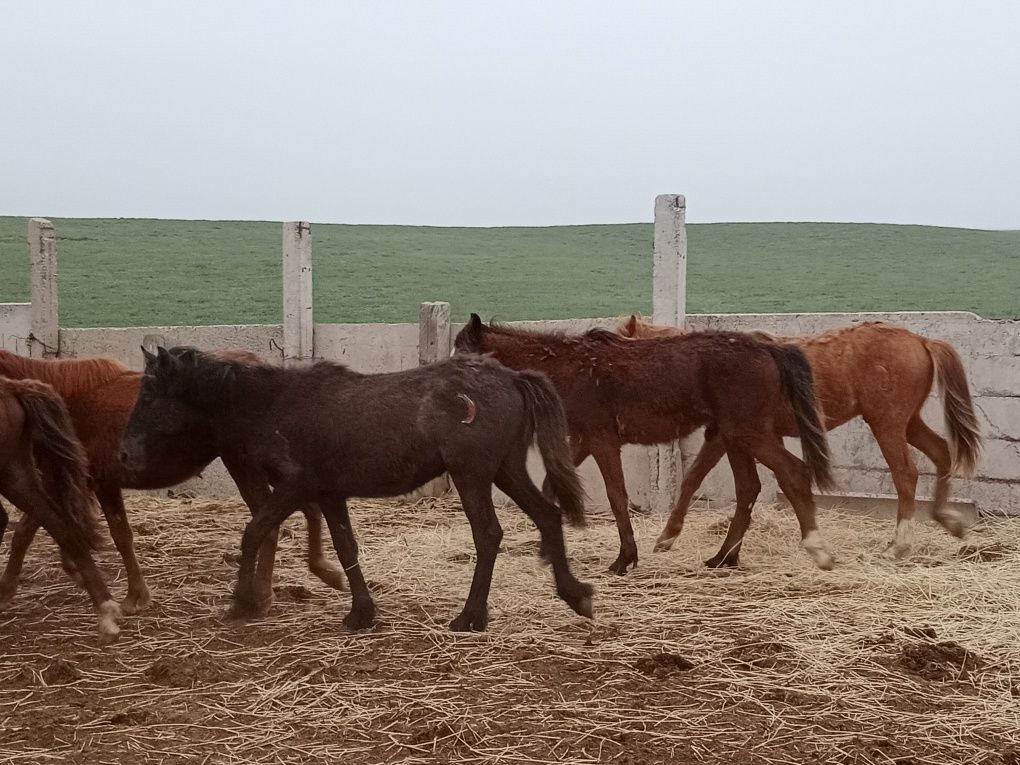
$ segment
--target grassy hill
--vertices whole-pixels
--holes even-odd
[[[485,229],[317,224],[313,226],[316,318],[320,321],[415,321],[422,300],[448,300],[458,318],[474,310],[486,317],[513,319],[613,315],[651,309],[651,224]],[[749,312],[961,309],[989,317],[1020,317],[1020,231],[988,231],[873,224],[772,223],[689,225],[688,308],[690,312]],[[279,223],[116,219],[55,219],[59,239],[61,320],[64,326],[109,326],[280,322],[281,316]],[[25,218],[0,217],[0,302],[28,299],[28,277]]]

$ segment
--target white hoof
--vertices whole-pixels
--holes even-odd
[[[98,627],[101,638],[104,643],[110,643],[114,642],[118,639],[120,632],[118,621],[121,617],[121,610],[119,606],[115,601],[110,600],[100,604],[97,610],[99,617]]]
[[[818,531],[810,531],[803,539],[802,544],[804,548],[813,560],[818,568],[828,571],[834,567],[834,560],[832,556],[828,551]]]

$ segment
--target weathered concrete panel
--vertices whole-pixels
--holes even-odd
[[[28,337],[31,331],[31,303],[0,303],[0,349],[12,351],[21,355],[28,355]]]
[[[66,357],[101,355],[116,358],[134,369],[141,369],[144,364],[140,347],[147,342],[170,347],[178,345],[191,345],[207,350],[223,348],[239,348],[257,353],[270,362],[282,360],[282,327],[278,325],[213,325],[192,327],[182,326],[118,328],[77,328],[60,330],[61,354]]]
[[[360,372],[367,373],[392,372],[419,366],[419,324],[316,324],[314,333],[315,347],[315,357],[343,363]]]

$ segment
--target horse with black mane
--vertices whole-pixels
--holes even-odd
[[[105,642],[115,640],[119,634],[117,622],[120,612],[91,556],[98,538],[92,513],[92,492],[89,486],[87,458],[79,441],[75,438],[73,426],[63,401],[51,387],[41,382],[12,380],[0,377],[0,494],[45,528],[66,555],[73,561],[99,615],[99,631]],[[6,509],[0,503],[0,543],[8,521]]]
[[[772,471],[793,506],[800,525],[803,545],[818,566],[826,570],[834,564],[818,532],[811,483],[824,487],[831,484],[828,448],[817,406],[810,367],[803,353],[793,346],[765,341],[744,333],[710,331],[632,341],[600,328],[579,335],[540,333],[485,323],[475,313],[457,335],[456,350],[489,354],[510,368],[538,370],[548,375],[565,403],[575,466],[591,454],[600,469],[621,538],[620,554],[610,568],[620,575],[638,561],[620,455],[623,444],[661,444],[683,437],[703,426],[724,444],[735,476],[737,510],[722,549],[706,564],[713,567],[736,565],[742,539],[750,519],[750,510],[761,488],[755,465],[756,459]],[[805,460],[800,459],[785,449],[778,420],[792,406]]]
[[[154,455],[211,443],[224,458],[267,477],[273,494],[245,528],[232,615],[250,616],[256,605],[253,589],[255,555],[264,538],[297,509],[314,502],[321,508],[350,584],[352,607],[344,622],[349,629],[365,628],[373,623],[375,607],[362,573],[347,504],[348,497],[379,497],[403,495],[447,471],[457,488],[472,531],[477,557],[471,588],[463,610],[450,624],[455,631],[484,630],[488,621],[487,599],[502,532],[492,502],[493,483],[519,505],[540,530],[542,555],[552,566],[558,595],[578,614],[592,616],[592,588],[574,578],[567,562],[561,515],[574,524],[583,525],[583,495],[570,457],[565,416],[555,389],[542,374],[510,371],[494,361],[471,356],[448,359],[423,367],[386,374],[361,374],[339,364],[322,362],[287,368],[217,359],[194,348],[159,349],[156,355],[146,353],[145,373],[137,403],[123,435],[121,459],[130,470],[144,469]],[[531,480],[526,469],[527,450],[536,439],[559,506],[547,499]]]

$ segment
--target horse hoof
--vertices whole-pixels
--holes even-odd
[[[120,634],[120,629],[117,622],[122,613],[120,607],[113,601],[106,601],[98,607],[99,617],[98,629],[99,629],[101,643],[105,645],[116,642]]]
[[[737,568],[739,565],[739,560],[738,556],[731,556],[727,557],[714,557],[707,560],[703,563],[706,567],[711,569],[728,568]]]
[[[664,537],[660,537],[656,542],[654,546],[653,551],[657,553],[665,552],[671,550],[679,535],[673,535],[675,536]]]
[[[487,609],[481,614],[470,614],[464,611],[450,623],[450,630],[454,632],[481,632],[486,630],[488,621]]]
[[[342,568],[329,564],[323,564],[311,570],[315,575],[328,586],[334,590],[345,591],[347,587],[346,577]]]
[[[880,554],[880,557],[887,560],[899,560],[904,558],[909,554],[911,547],[908,545],[898,544],[894,541],[889,544]]]
[[[7,588],[0,590],[0,612],[9,606],[13,599],[15,592],[14,588]]]
[[[628,556],[621,555],[614,563],[609,566],[609,571],[623,577],[627,573],[629,568],[636,567],[637,563],[637,559],[636,556]]]
[[[944,510],[940,515],[936,516],[936,521],[942,525],[950,534],[957,538],[964,539],[967,530],[962,517],[959,512],[952,510]]]
[[[147,589],[143,592],[136,595],[129,594],[120,604],[121,613],[128,616],[139,614],[147,609],[152,603],[152,597]]]
[[[592,597],[588,596],[581,599],[575,603],[571,604],[571,608],[579,615],[589,619],[594,619],[593,602]]]
[[[821,550],[813,551],[809,551],[817,567],[824,571],[831,571],[834,567],[834,559],[827,551]]]
[[[368,609],[364,610],[352,610],[343,620],[344,626],[351,631],[356,631],[368,628],[372,626],[374,622],[374,609]]]

